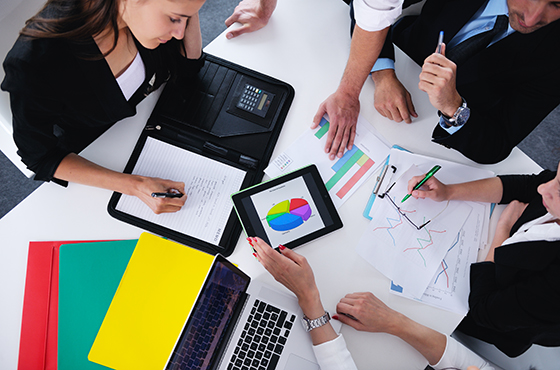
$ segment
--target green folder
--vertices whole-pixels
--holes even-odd
[[[136,245],[137,240],[116,241],[62,245],[60,249],[59,264],[59,310],[58,333],[58,370],[99,370],[108,368],[88,361],[88,354],[94,341]]]

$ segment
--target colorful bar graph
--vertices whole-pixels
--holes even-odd
[[[359,149],[356,145],[354,145],[351,150],[345,152],[343,156],[338,160],[337,160],[335,164],[331,167],[333,171],[337,172],[338,171],[346,164]]]
[[[347,195],[368,172],[373,166],[375,162],[360,150],[355,144],[351,150],[346,151],[343,156],[334,163],[331,168],[334,173],[331,178],[327,181],[325,185],[329,193],[342,178],[348,174],[350,178],[335,194],[342,200]],[[319,124],[320,128],[315,132],[315,136],[319,139],[322,139],[329,129],[330,123],[323,117]],[[358,165],[358,169],[352,176],[352,172],[349,173],[354,165]]]
[[[320,139],[327,133],[329,129],[330,123],[323,117],[320,122],[319,125],[321,127],[315,134],[315,136],[319,139]]]
[[[362,166],[360,168],[351,178],[336,194],[341,200],[357,183],[367,172],[373,165],[375,162],[364,154],[357,163],[357,164]]]
[[[325,185],[329,192],[336,184],[351,168],[364,154],[359,148],[340,168],[328,181]],[[341,158],[339,161],[343,159]]]

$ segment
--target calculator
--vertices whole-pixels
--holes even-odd
[[[265,117],[268,110],[275,95],[271,93],[258,88],[250,84],[246,83],[242,93],[237,104],[237,107],[248,112],[255,114],[263,118]]]

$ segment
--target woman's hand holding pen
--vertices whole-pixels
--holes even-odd
[[[184,187],[184,183],[164,179],[140,176],[135,176],[135,183],[133,195],[137,196],[141,200],[152,209],[155,214],[170,213],[179,211],[185,203],[187,198]],[[153,197],[151,193],[168,193],[171,189],[173,189],[183,194],[181,197]]]
[[[421,199],[428,198],[438,202],[449,200],[449,186],[442,183],[434,176],[430,177],[422,186],[419,190],[413,190],[418,183],[424,179],[425,175],[420,176],[415,176],[409,180],[408,185],[408,194],[411,194],[416,199],[420,198]]]

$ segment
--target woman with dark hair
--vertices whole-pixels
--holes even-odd
[[[49,0],[41,11],[27,22],[3,64],[6,75],[1,87],[10,93],[11,108],[13,117],[14,139],[23,162],[34,172],[36,180],[51,181],[64,185],[69,181],[107,189],[138,197],[156,213],[175,212],[184,205],[186,198],[153,198],[150,193],[176,190],[184,193],[184,184],[174,181],[119,173],[92,163],[77,154],[117,121],[135,114],[137,103],[169,79],[188,80],[197,73],[203,64],[201,39],[198,12],[205,0]]]

